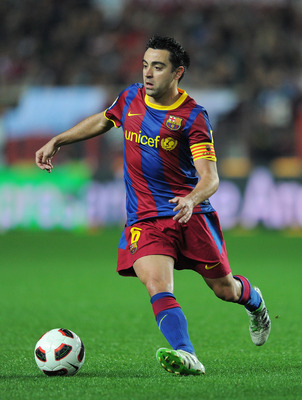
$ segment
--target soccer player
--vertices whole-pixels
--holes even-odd
[[[189,56],[179,43],[172,38],[155,36],[148,41],[143,58],[143,84],[137,83],[126,88],[108,109],[85,119],[77,125],[53,138],[36,152],[36,164],[43,170],[52,171],[52,159],[61,146],[87,139],[105,133],[113,127],[123,127],[124,137],[124,178],[126,189],[127,222],[119,243],[117,270],[121,276],[137,276],[147,289],[158,326],[171,348],[160,348],[155,355],[162,367],[174,374],[196,375],[205,374],[205,368],[197,357],[189,336],[186,318],[173,293],[174,288],[173,269],[191,269],[201,275],[217,297],[225,301],[237,303],[244,306],[250,319],[249,328],[252,342],[260,347],[267,341],[270,331],[270,319],[260,289],[252,287],[248,279],[240,275],[233,276],[229,265],[226,248],[217,214],[208,199],[217,189],[219,184],[211,124],[206,110],[195,102],[185,91],[177,87],[190,64]]]

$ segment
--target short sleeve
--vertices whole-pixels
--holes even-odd
[[[104,114],[107,119],[113,122],[114,126],[117,128],[121,126],[122,124],[121,119],[122,121],[124,106],[125,108],[125,100],[128,92],[128,88],[127,88],[119,94],[119,95],[110,107],[105,110]]]
[[[196,117],[191,127],[189,134],[189,143],[194,162],[196,159],[204,158],[216,162],[217,160],[214,147],[214,143],[212,127],[210,123],[209,118],[207,112],[203,109]]]

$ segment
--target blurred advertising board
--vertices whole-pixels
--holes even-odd
[[[105,182],[92,180],[89,172],[84,165],[70,165],[59,167],[51,174],[47,174],[33,167],[27,168],[8,167],[0,169],[0,230],[4,231],[14,229],[61,229],[65,230],[98,228],[113,225],[123,225],[125,221],[125,193],[122,179],[116,179]],[[222,179],[218,191],[211,199],[213,205],[219,213],[222,226],[225,230],[240,226],[247,228],[253,228],[260,225],[270,229],[297,228],[302,228],[302,183],[296,180],[277,180],[267,168],[257,168],[252,171],[248,178],[239,180],[233,179]]]

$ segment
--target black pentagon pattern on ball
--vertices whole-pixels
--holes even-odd
[[[72,346],[62,343],[55,351],[55,360],[57,361],[62,359],[68,355],[72,350]]]
[[[68,374],[68,373],[67,369],[63,368],[62,369],[54,371],[51,371],[43,370],[44,374],[46,374],[48,376],[63,376]]]
[[[73,334],[70,330],[62,328],[58,330],[60,331],[58,332],[61,332],[64,336],[72,338],[74,338],[74,335]]]
[[[36,356],[40,361],[45,362],[46,362],[46,352],[40,347],[38,347],[35,352],[36,354]]]
[[[79,369],[79,367],[69,362],[67,363],[74,368],[74,375]]]
[[[82,362],[85,352],[84,346],[82,340],[81,342],[81,348],[77,358],[78,358],[78,361],[81,362]]]

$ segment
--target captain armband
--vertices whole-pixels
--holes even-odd
[[[217,160],[215,152],[213,143],[200,143],[190,146],[190,147],[194,161],[199,159],[202,158],[212,161],[216,162]]]

